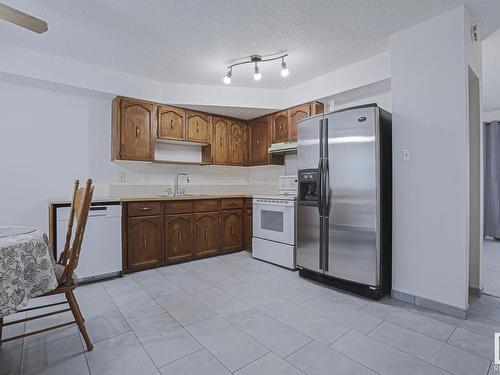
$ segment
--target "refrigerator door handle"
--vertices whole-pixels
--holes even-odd
[[[323,214],[324,209],[323,202],[323,129],[323,119],[320,119],[319,128],[319,151],[318,174],[318,185],[317,187],[319,195],[318,196],[318,209],[320,222],[319,229],[319,239],[320,237],[319,246],[319,269],[323,269],[323,243],[322,239],[324,235],[323,228]]]
[[[324,268],[324,261],[323,250],[324,244],[323,240],[324,234],[324,227],[323,225],[324,219],[321,215],[320,217],[319,228],[320,233],[319,250],[319,269],[323,270]]]
[[[329,215],[331,203],[330,194],[329,179],[328,140],[328,118],[325,118],[323,125],[323,137],[322,141],[323,145],[322,179],[323,177],[322,186],[322,194],[323,200],[322,204],[323,216],[323,220],[320,224],[323,228],[323,234],[321,238],[322,246],[322,256],[323,270],[328,272],[329,266]]]
[[[324,187],[324,192],[325,200],[324,198],[323,217],[323,222],[321,223],[323,226],[323,237],[321,237],[323,253],[323,270],[328,272],[329,268],[329,216],[331,204],[330,198],[329,177],[329,167],[328,158],[325,158],[323,163],[324,173],[324,179],[323,183]]]
[[[328,237],[329,229],[329,216],[325,216],[320,223],[320,226],[323,228],[322,233],[323,231],[323,235],[321,238],[320,242],[322,243],[323,255],[321,261],[323,265],[322,269],[325,271],[329,271],[329,249],[328,251],[329,243],[329,235]]]
[[[318,165],[318,175],[317,184],[318,198],[317,202],[318,212],[321,218],[322,215],[323,216],[322,193],[322,187],[323,183],[322,178],[323,165],[323,161],[320,157]]]

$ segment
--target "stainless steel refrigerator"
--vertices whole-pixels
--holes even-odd
[[[375,299],[389,293],[391,288],[392,186],[392,145],[391,114],[374,104],[370,104],[319,115],[305,119],[298,124],[298,167],[299,189],[297,216],[297,264],[301,276],[310,278]]]

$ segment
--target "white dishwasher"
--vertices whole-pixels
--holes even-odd
[[[112,277],[120,275],[122,270],[121,227],[121,205],[118,203],[93,203],[90,209],[86,226],[79,260],[76,272],[79,281],[83,282]],[[56,231],[56,236],[57,240],[56,245],[57,250],[56,255],[58,258],[64,247],[65,240],[68,223],[68,218],[70,207],[56,207],[56,218],[57,222]],[[75,230],[76,224],[76,219],[72,229]]]

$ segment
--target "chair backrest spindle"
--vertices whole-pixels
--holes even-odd
[[[66,234],[64,247],[59,256],[58,263],[62,264],[66,264],[72,236],[73,231],[73,227],[75,212],[75,204],[76,196],[79,186],[79,180],[77,179],[74,183],[74,187],[72,197],[70,209],[68,217],[68,225]]]
[[[79,182],[75,180],[75,186],[68,224],[68,229],[64,251],[66,255],[61,254],[61,257],[58,262],[64,266],[64,272],[59,282],[62,284],[69,284],[73,282],[73,276],[74,272],[77,267],[84,233],[92,200],[94,189],[92,185],[92,180],[88,179],[85,187],[78,188]],[[73,234],[73,222],[75,217],[76,219],[76,226],[72,243],[71,242],[71,238]]]

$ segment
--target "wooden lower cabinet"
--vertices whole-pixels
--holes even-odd
[[[219,246],[219,212],[206,212],[194,214],[194,256],[205,256],[218,254]]]
[[[177,263],[219,254],[242,250],[251,247],[252,229],[252,220],[251,199],[235,198],[217,198],[219,199],[140,202],[125,202],[122,211],[124,215],[122,219],[123,231],[123,271],[126,273],[169,264]]]
[[[193,257],[193,214],[177,214],[175,215],[165,215],[165,242],[164,240],[166,259],[167,263],[177,262],[189,259]]]
[[[230,251],[239,250],[243,249],[243,209],[237,210],[230,210],[222,211],[221,216],[222,247],[221,250],[223,252]]]
[[[129,218],[127,222],[127,265],[130,270],[137,270],[153,267],[163,263],[163,253],[161,237],[162,232],[161,223],[161,216],[143,216],[137,217]]]

